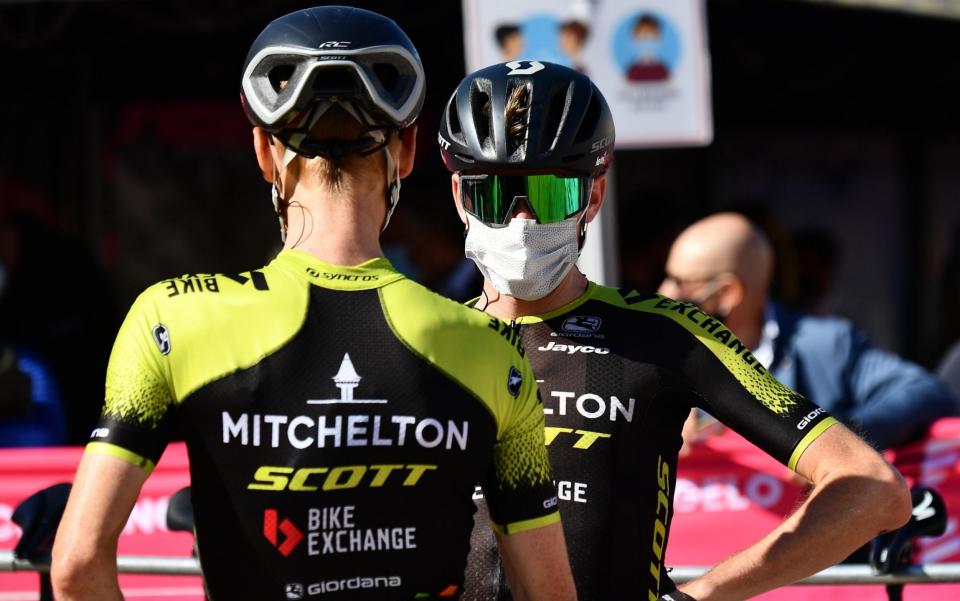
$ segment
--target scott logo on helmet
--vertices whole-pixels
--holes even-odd
[[[505,66],[511,70],[507,75],[531,75],[546,68],[540,61],[512,61],[505,64]],[[525,62],[530,66],[521,69],[521,65]]]
[[[592,152],[597,152],[603,149],[611,144],[612,140],[611,136],[608,136],[594,142],[591,147]]]

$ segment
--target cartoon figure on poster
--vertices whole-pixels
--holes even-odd
[[[559,26],[559,44],[562,51],[566,54],[569,59],[569,66],[583,73],[587,72],[583,57],[583,49],[589,34],[589,28],[585,21],[574,19],[569,19]]]
[[[709,144],[713,137],[709,49],[706,38],[707,0],[461,0],[464,7],[464,40],[468,70],[473,71],[495,62],[534,61],[557,63],[588,75],[604,93],[618,127],[617,146],[622,149]]]
[[[496,27],[494,35],[501,50],[501,57],[504,62],[511,61],[518,58],[523,51],[524,47],[524,40],[523,35],[519,26],[511,23],[505,23]]]
[[[504,22],[496,24],[493,32],[500,50],[501,59],[505,61],[519,59],[549,61],[573,68],[584,73],[587,71],[583,55],[584,48],[590,32],[588,5],[582,2],[575,2],[561,17],[551,14],[534,14],[516,22]]]
[[[680,58],[680,38],[674,25],[661,15],[651,11],[642,11],[631,15],[624,19],[616,29],[613,45],[613,54],[627,81],[633,84],[643,84],[668,82],[675,71]]]

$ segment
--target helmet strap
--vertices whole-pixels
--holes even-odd
[[[401,183],[399,162],[394,160],[389,150],[389,142],[394,129],[371,126],[372,119],[362,106],[357,106],[350,102],[336,103],[361,124],[370,128],[367,133],[367,138],[374,141],[372,148],[366,145],[362,149],[352,151],[360,156],[364,157],[381,148],[385,154],[386,171],[385,176],[386,186],[385,190],[386,212],[381,232],[385,230],[399,201]],[[291,147],[291,144],[284,143],[284,153],[279,170],[275,168],[272,196],[274,209],[280,223],[281,240],[285,242],[287,230],[286,211],[289,203],[284,200],[279,186],[280,174],[299,153]],[[334,104],[327,101],[318,104],[310,118],[309,131],[317,121]],[[303,133],[297,133],[292,136],[290,141],[298,145],[307,138]]]
[[[297,153],[284,144],[284,151],[279,168],[274,164],[273,182],[271,188],[271,196],[274,212],[278,219],[280,227],[281,242],[285,243],[288,226],[287,221],[287,210],[289,206],[289,202],[283,197],[283,193],[281,189],[282,180],[281,175],[286,169],[290,163],[297,156]]]
[[[383,147],[386,160],[386,186],[385,190],[386,198],[386,213],[381,232],[385,230],[398,203],[401,185],[400,170],[399,161],[394,161],[389,149],[389,144],[385,143]],[[395,178],[391,179],[391,175],[395,175]]]
[[[287,227],[286,218],[286,213],[287,203],[283,200],[277,184],[273,183],[271,191],[274,212],[278,219],[280,227],[280,232],[281,242],[285,244],[286,238]]]
[[[352,154],[365,157],[381,149],[388,139],[383,132],[389,132],[391,128],[377,123],[363,106],[350,101],[333,98],[319,100],[306,116],[300,121],[300,125],[295,129],[288,129],[284,136],[280,138],[288,149],[288,153],[285,158],[289,161],[296,153],[309,159],[319,156],[329,160],[338,160]],[[331,139],[319,140],[311,138],[309,134],[322,116],[334,105],[340,107],[355,120],[363,126],[364,131],[362,136],[352,140]]]

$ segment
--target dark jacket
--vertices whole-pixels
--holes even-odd
[[[835,317],[820,317],[790,311],[779,305],[774,306],[780,332],[774,344],[774,359],[771,370],[781,382],[799,392],[844,422],[880,449],[890,448],[918,438],[934,420],[956,414],[956,402],[950,390],[941,380],[921,367],[870,345],[864,333],[846,319]]]

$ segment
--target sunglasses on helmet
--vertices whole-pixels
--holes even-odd
[[[481,174],[477,175],[460,175],[460,201],[465,210],[483,223],[492,226],[504,226],[509,222],[518,200],[524,199],[538,222],[543,224],[560,222],[580,212],[587,206],[592,188],[592,178],[588,176],[565,177],[552,174],[526,175],[504,175]]]

